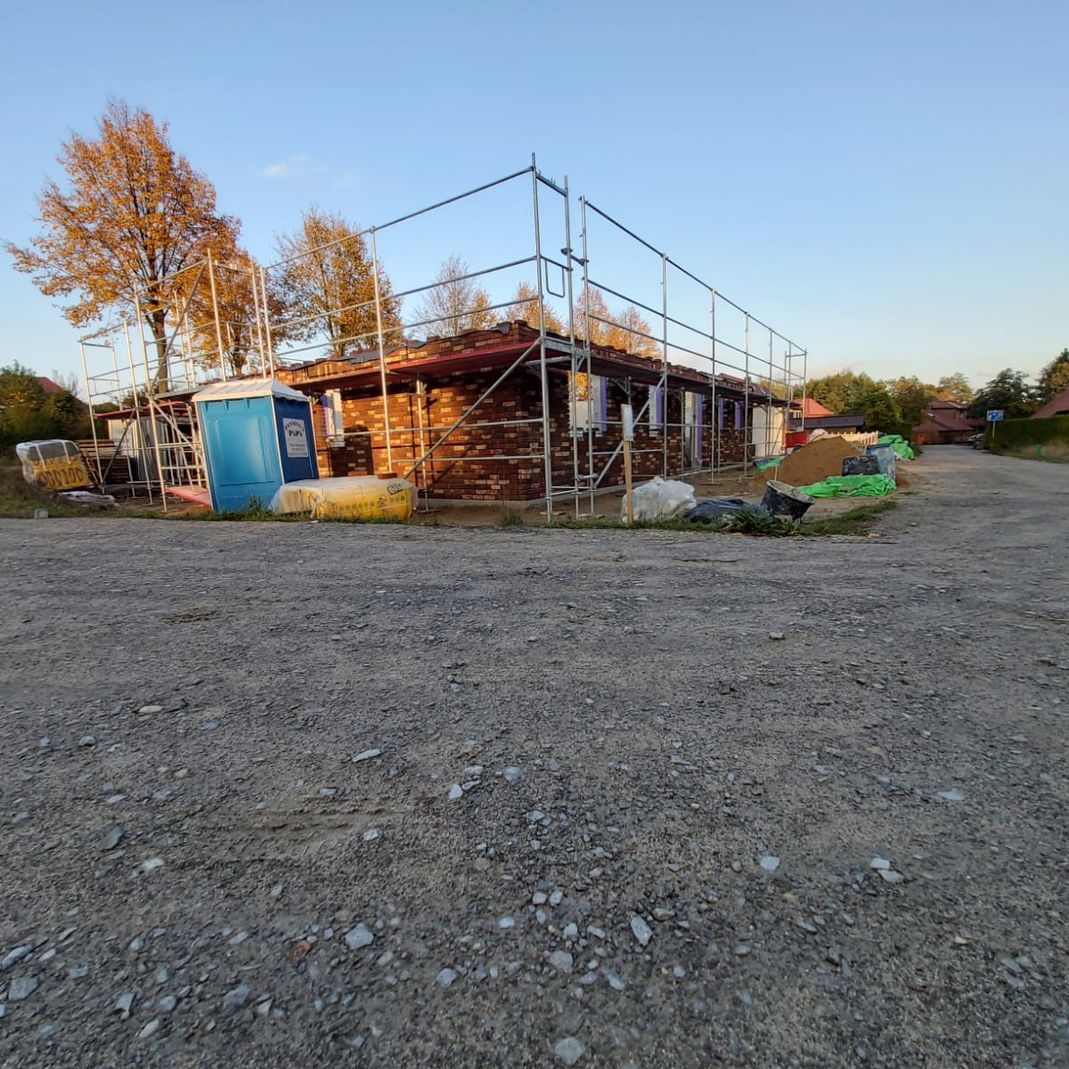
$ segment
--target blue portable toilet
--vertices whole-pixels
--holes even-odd
[[[244,379],[213,384],[193,395],[205,456],[213,511],[222,512],[247,508],[254,499],[265,507],[283,483],[318,477],[310,398],[274,379]]]

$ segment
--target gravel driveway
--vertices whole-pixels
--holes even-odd
[[[1067,758],[1069,468],[945,448],[915,462],[924,483],[867,538],[762,540],[682,533],[99,520],[0,521],[0,794],[0,1064],[5,1067],[584,1066],[1049,1067],[1069,1065]]]

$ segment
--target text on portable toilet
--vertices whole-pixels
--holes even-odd
[[[293,458],[305,458],[309,456],[309,445],[305,420],[285,417],[282,421],[286,451],[287,456]]]

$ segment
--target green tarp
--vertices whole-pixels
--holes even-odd
[[[906,439],[900,435],[884,435],[878,439],[877,444],[882,445],[890,445],[898,458],[908,460],[914,459],[914,452]]]
[[[785,457],[785,454],[760,460],[755,462],[755,467],[760,471],[764,471],[772,467],[778,466]]]
[[[840,497],[874,497],[883,496],[894,491],[896,487],[895,481],[886,474],[869,475],[831,476],[822,481],[798,488],[814,498]]]

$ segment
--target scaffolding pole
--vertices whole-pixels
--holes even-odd
[[[545,314],[542,266],[541,236],[538,191],[538,176],[535,153],[531,155],[532,196],[535,252],[537,271],[537,290],[539,317],[539,363],[542,405],[542,414],[546,520],[548,524],[552,520],[553,474],[550,411],[550,396],[546,358]]]

